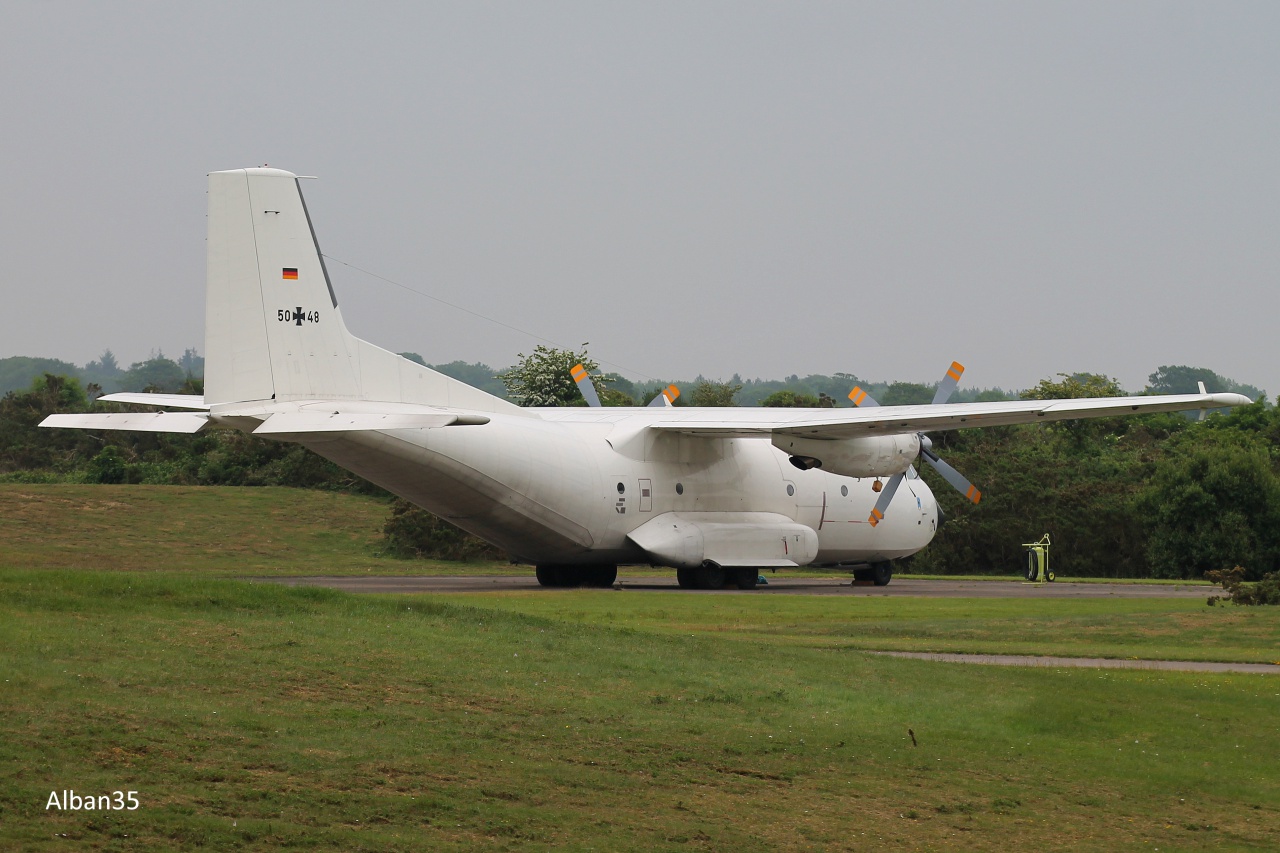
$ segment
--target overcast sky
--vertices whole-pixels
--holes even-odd
[[[526,332],[518,333],[333,262],[329,266],[348,328],[387,349],[505,367],[544,339],[569,347],[588,341],[595,358],[633,379],[850,372],[864,378],[934,382],[953,358],[969,367],[963,385],[1025,387],[1061,371],[1107,372],[1136,392],[1159,364],[1192,364],[1277,392],[1280,244],[1280,3],[602,3],[41,3],[6,0],[0,6],[0,355],[48,356],[83,363],[111,347],[122,363],[202,347],[206,172],[265,164],[321,178],[303,185],[325,254]]]

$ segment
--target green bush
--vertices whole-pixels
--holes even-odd
[[[106,445],[89,463],[89,469],[86,478],[88,482],[103,484],[120,484],[126,482],[127,466],[118,448],[113,445]]]
[[[1223,596],[1211,596],[1206,603],[1213,605],[1220,600],[1229,600],[1234,604],[1247,606],[1262,605],[1280,605],[1280,572],[1267,573],[1261,580],[1253,584],[1247,584],[1243,581],[1247,571],[1239,565],[1229,570],[1217,570],[1206,572],[1205,577],[1212,582],[1219,583],[1227,594]]]

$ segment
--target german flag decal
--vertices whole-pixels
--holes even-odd
[[[297,268],[283,268],[283,279],[288,280],[298,280],[298,272]]]

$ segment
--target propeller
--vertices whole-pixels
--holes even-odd
[[[922,433],[918,433],[921,446],[920,456],[934,468],[947,482],[967,499],[976,504],[981,500],[981,493],[968,479],[938,456],[932,449],[932,441]],[[878,498],[868,520],[872,526],[878,525],[905,475],[904,472],[892,476],[880,491]],[[939,405],[946,403],[955,391],[965,368],[958,362],[953,362],[936,389],[932,404]],[[861,386],[854,388],[848,396],[855,406],[862,407],[880,406]]]
[[[680,390],[673,384],[669,384],[647,405],[650,407],[664,406],[669,407],[674,404],[674,400],[680,396]]]
[[[580,362],[572,367],[570,372],[581,393],[590,407],[601,407],[601,402],[588,372]]]
[[[904,478],[905,474],[897,474],[890,478],[879,492],[879,496],[869,518],[869,522],[874,528],[884,517],[884,512],[892,500],[900,484]]]
[[[571,368],[571,375],[589,407],[601,407],[602,405],[589,373],[580,362]],[[662,390],[647,406],[653,407],[658,406],[672,406],[674,400],[680,396],[680,390],[672,383]]]

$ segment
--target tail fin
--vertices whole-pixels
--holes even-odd
[[[297,176],[282,170],[263,168],[210,173],[207,257],[205,402],[209,404],[271,400],[359,400],[416,403],[489,411],[513,409],[513,405],[354,337],[347,331],[312,228]]]

